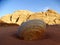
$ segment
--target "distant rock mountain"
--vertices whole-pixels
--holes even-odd
[[[38,19],[42,20],[47,24],[49,25],[60,24],[60,13],[59,15],[56,11],[49,9],[47,11],[43,12],[33,12],[26,10],[19,10],[14,12],[14,13],[6,15],[0,18],[1,21],[8,23],[14,23],[20,25],[23,23],[21,22],[26,22],[27,20]]]
[[[34,12],[31,12],[27,10],[19,10],[17,11],[16,11],[12,14],[8,14],[2,17],[1,16],[1,20],[7,23],[15,23],[20,25],[22,22],[26,21],[26,20],[29,16],[30,15]]]

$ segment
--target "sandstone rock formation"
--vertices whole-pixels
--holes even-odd
[[[46,12],[39,12],[32,14],[28,20],[36,19],[40,19],[44,21],[45,23],[49,25],[60,24],[60,19],[59,21],[60,17],[60,14],[59,14],[53,10],[48,9]]]
[[[45,31],[46,27],[46,23],[41,20],[40,20],[34,19],[36,20],[30,20],[21,24],[21,27],[20,25],[19,29],[17,33],[19,37],[24,39],[25,40],[31,40],[42,39],[45,35],[45,33],[46,29]]]
[[[2,17],[1,16],[1,20],[7,23],[14,23],[19,25],[23,22],[26,21],[26,20],[29,16],[30,15],[34,12],[31,12],[27,10],[18,10],[20,11],[16,11],[12,14],[8,14]]]
[[[21,10],[14,12],[12,15],[12,22],[15,23],[19,24],[19,25],[26,20],[29,16],[29,15],[33,13],[34,12],[31,12],[27,10]]]
[[[1,16],[1,20],[7,23],[11,23],[11,22],[10,18],[11,14],[8,14],[6,15],[2,17]]]
[[[60,13],[59,15],[56,11],[49,9],[45,12],[33,12],[26,10],[20,10],[16,11],[12,14],[4,15],[6,16],[1,17],[1,20],[7,23],[14,23],[20,25],[21,25],[22,22],[26,22],[26,21],[34,19],[38,19],[42,20],[47,24],[49,25],[60,24]]]
[[[3,22],[0,18],[0,23],[4,23]]]

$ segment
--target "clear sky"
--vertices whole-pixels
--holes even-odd
[[[31,10],[29,11],[35,12],[42,11],[44,8],[44,10],[48,8],[55,10],[59,13],[60,13],[60,0],[0,0],[0,17],[7,14],[12,13],[16,10]]]

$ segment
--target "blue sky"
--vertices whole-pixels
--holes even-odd
[[[29,10],[33,12],[38,12],[43,10],[44,9],[49,8],[55,10],[59,13],[60,13],[60,0],[0,0],[0,17],[7,14],[12,13],[16,10]]]

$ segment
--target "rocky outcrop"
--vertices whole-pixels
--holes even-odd
[[[19,24],[27,19],[28,16],[34,12],[31,12],[27,10],[21,10],[14,12],[12,15],[12,22],[15,23]]]
[[[45,24],[42,20],[38,20],[37,19],[33,20],[30,20],[21,24],[21,26],[19,28],[17,33],[19,37],[24,39],[25,40],[33,40],[42,39],[45,35],[45,33],[46,29],[45,31],[46,27],[46,22]]]
[[[58,13],[54,11],[49,9],[50,10],[48,10],[45,12],[39,12],[32,14],[28,20],[36,19],[40,19],[44,21],[45,23],[49,25],[60,24],[60,14],[58,14]]]
[[[7,23],[12,23],[10,17],[11,19],[11,14],[8,14],[6,15],[2,17],[1,16],[1,20]]]
[[[1,20],[7,23],[14,23],[20,25],[21,25],[22,22],[26,22],[26,21],[34,19],[38,19],[42,20],[47,24],[49,25],[60,24],[60,13],[59,15],[56,11],[49,9],[47,11],[43,12],[33,12],[26,10],[19,10],[14,12],[14,13],[6,15],[2,17],[1,16]]]
[[[15,23],[19,25],[23,22],[26,21],[26,20],[29,16],[30,15],[34,12],[31,12],[27,10],[18,10],[20,11],[16,11],[12,14],[8,14],[2,17],[1,16],[1,20],[7,23]]]

